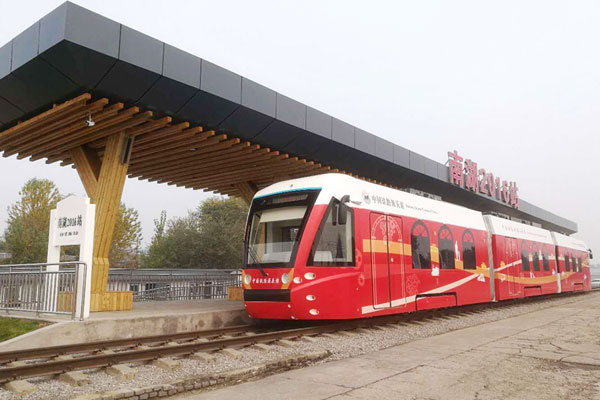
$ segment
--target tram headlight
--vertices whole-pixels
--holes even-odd
[[[304,278],[308,280],[312,280],[316,278],[316,275],[314,273],[310,272],[309,273],[305,273]]]
[[[289,283],[290,281],[290,275],[287,273],[283,273],[281,277],[281,281],[284,285]]]
[[[302,281],[303,280],[299,277],[294,277],[293,282],[296,284],[300,284]]]
[[[247,286],[248,285],[251,283],[251,279],[252,279],[250,275],[246,274],[244,277],[244,282]]]

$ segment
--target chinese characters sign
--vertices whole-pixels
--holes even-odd
[[[57,246],[74,245],[81,244],[86,224],[86,213],[89,206],[89,200],[76,197],[77,196],[71,196],[58,204],[51,221],[52,245]]]
[[[74,237],[78,236],[83,225],[83,218],[81,214],[67,217],[59,217],[57,227],[57,234],[59,238],[63,238]]]
[[[511,182],[495,177],[493,173],[489,173],[483,168],[478,169],[477,163],[469,159],[464,159],[456,151],[448,152],[449,162],[449,179],[450,183],[470,191],[495,198],[515,208],[519,208],[518,189],[516,182]]]

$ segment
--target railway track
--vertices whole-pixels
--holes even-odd
[[[102,368],[125,363],[142,363],[166,357],[183,357],[200,352],[212,352],[230,348],[239,348],[261,343],[271,343],[286,339],[293,339],[361,328],[371,328],[385,326],[400,328],[402,324],[421,323],[430,320],[482,313],[492,308],[511,307],[532,302],[542,302],[579,294],[562,294],[520,299],[497,303],[488,303],[441,309],[418,311],[414,313],[380,317],[368,319],[344,321],[290,328],[266,330],[258,326],[247,325],[193,332],[69,345],[0,353],[0,384],[14,380],[45,376],[58,375],[73,371]]]

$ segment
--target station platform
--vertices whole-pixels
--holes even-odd
[[[484,324],[425,338],[356,357],[328,362],[271,376],[258,380],[207,392],[175,396],[174,399],[199,400],[238,398],[242,395],[245,400],[294,399],[515,399],[523,400],[556,399],[599,399],[600,393],[600,291],[577,296],[572,302]]]
[[[250,323],[251,319],[247,315],[242,301],[218,300],[210,300],[148,302],[134,303],[133,310],[129,311],[91,313],[90,318],[84,321],[71,321],[70,316],[64,315],[43,314],[38,317],[34,314],[13,312],[7,316],[44,320],[53,323],[47,326],[4,342],[0,343],[0,352],[30,348],[54,346],[76,343],[101,341],[119,338],[129,338],[158,335],[179,332],[186,332],[231,326]]]

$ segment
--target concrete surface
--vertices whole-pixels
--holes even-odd
[[[127,338],[156,335],[179,332],[185,332],[243,324],[251,322],[244,309],[243,303],[238,301],[216,300],[198,300],[194,301],[150,302],[134,303],[134,309],[130,311],[92,313],[90,318],[85,321],[71,321],[56,317],[41,316],[45,320],[52,320],[53,324],[28,333],[4,342],[0,343],[0,352],[30,348],[62,345],[75,343],[101,341],[117,338]],[[10,316],[19,316],[14,313]]]
[[[600,365],[600,292],[584,295],[576,302],[414,341],[409,343],[353,358],[329,362],[268,377],[264,379],[207,392],[177,396],[176,399],[218,399],[242,397],[246,400],[291,399],[517,399],[599,399]]]

